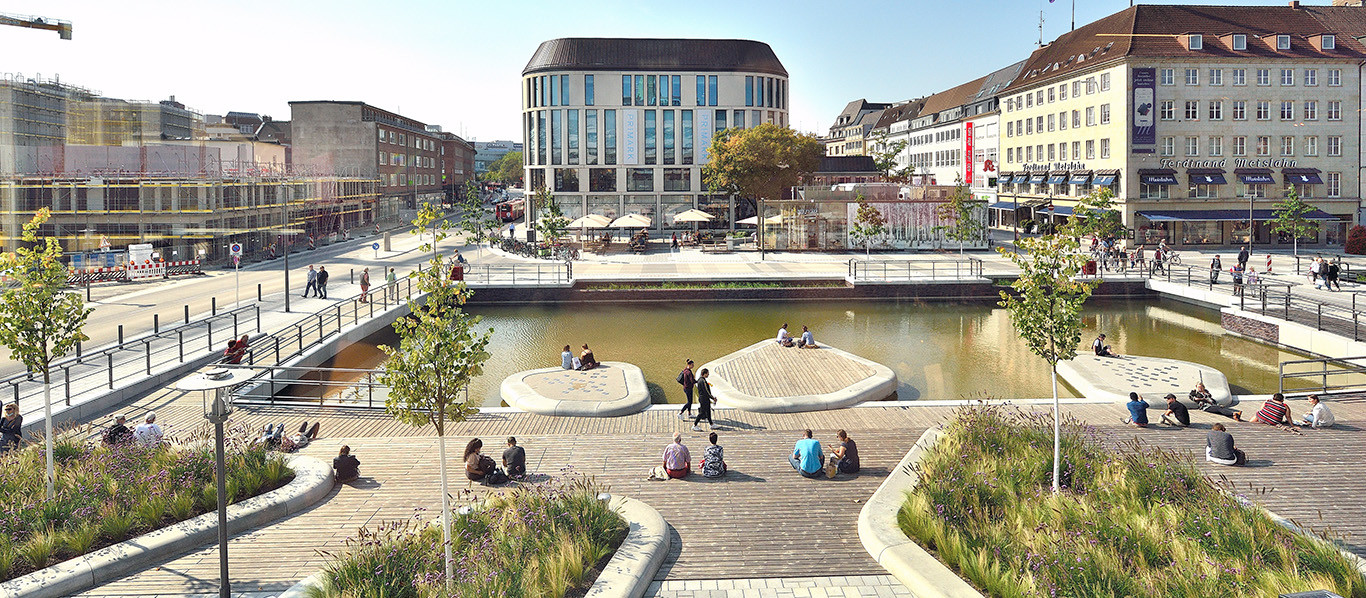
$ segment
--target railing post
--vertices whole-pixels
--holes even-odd
[[[190,316],[188,304],[183,305],[184,323],[187,324],[190,322]]]
[[[178,343],[179,361],[183,363],[184,361],[184,330],[177,330],[178,338]]]
[[[256,305],[254,308],[254,314],[256,325],[256,329],[258,334],[262,332],[261,322],[260,315],[260,306]]]
[[[261,302],[263,299],[263,293],[262,284],[258,282],[258,302]]]
[[[1319,330],[1323,330],[1322,323],[1322,318],[1323,304],[1319,303],[1317,306],[1317,319],[1316,328]]]
[[[154,334],[159,333],[159,314],[153,314],[153,324]]]
[[[150,340],[144,341],[146,353],[146,371],[147,375],[151,375],[151,370],[152,366],[151,361],[151,342]]]
[[[372,408],[373,406],[373,373],[367,372],[366,376],[367,378],[366,383],[367,387],[368,399],[368,406]]]
[[[107,359],[108,385],[109,389],[114,389],[114,360],[112,352],[107,354],[106,353]],[[17,393],[17,385],[16,388],[16,395]],[[17,395],[16,397],[16,403],[17,401]]]
[[[211,315],[216,315],[217,310],[216,301],[216,297],[211,297]]]
[[[211,319],[206,322],[207,336],[207,342],[209,350],[213,350],[212,334],[213,330],[213,323]]]
[[[277,335],[275,338],[274,336],[275,354],[275,358],[277,365],[280,361],[280,339]]]
[[[343,326],[342,313],[342,309],[340,303],[336,307],[336,316],[338,324],[337,330],[340,335]]]
[[[124,343],[124,327],[121,323],[118,327],[118,344],[120,349]]]
[[[70,382],[70,367],[63,367],[64,377],[64,387],[65,405],[70,406],[71,391]]]
[[[233,338],[238,338],[240,335],[239,331],[238,314],[235,310],[232,315],[233,321]]]

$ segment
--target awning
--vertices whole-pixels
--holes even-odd
[[[1026,201],[1022,203],[1021,207],[1028,208],[1036,208],[1043,205],[1047,204],[1051,200],[1045,199],[1039,199],[1037,200],[1032,200]]]
[[[1237,209],[1216,209],[1212,210],[1177,210],[1143,211],[1136,213],[1152,222],[1169,221],[1244,221],[1248,220],[1248,211]],[[1338,217],[1316,209],[1305,215],[1305,219],[1314,220],[1337,221]],[[1252,210],[1252,216],[1254,220],[1266,221],[1274,219],[1274,211],[1268,209]]]
[[[1069,184],[1076,185],[1086,185],[1088,182],[1091,176],[1089,171],[1078,173],[1073,173],[1069,181]]]
[[[1028,182],[1032,184],[1039,184],[1044,183],[1048,176],[1047,173],[1036,173],[1031,175]]]
[[[1271,174],[1251,173],[1241,173],[1237,175],[1241,183],[1250,184],[1274,184],[1274,179]]]
[[[1172,174],[1140,174],[1140,183],[1147,185],[1173,185],[1177,184],[1176,176]]]
[[[1287,173],[1283,175],[1287,185],[1298,184],[1324,184],[1318,173],[1291,174]]]
[[[1016,202],[998,202],[989,205],[988,208],[991,209],[1008,210],[1013,211],[1019,207]]]
[[[1228,184],[1222,171],[1218,170],[1200,170],[1190,169],[1188,173],[1190,184],[1195,185],[1221,185]]]
[[[1030,178],[1028,173],[1018,173],[1014,175],[1013,182],[1015,184],[1021,184],[1028,183]]]
[[[1067,182],[1068,174],[1069,173],[1064,172],[1060,173],[1054,173],[1050,175],[1047,181],[1048,184],[1064,184]]]
[[[1092,182],[1093,186],[1107,187],[1113,184],[1118,175],[1111,174],[1096,174]]]
[[[1059,215],[1064,216],[1071,216],[1073,213],[1073,208],[1070,206],[1055,206],[1049,209],[1040,210],[1040,213]]]

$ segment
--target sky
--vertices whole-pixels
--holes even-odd
[[[916,0],[886,1],[749,0],[672,2],[627,1],[415,0],[384,2],[357,0],[237,0],[233,2],[122,0],[7,0],[0,12],[64,19],[74,23],[73,41],[60,40],[55,32],[0,26],[0,72],[42,75],[118,98],[160,101],[170,96],[204,114],[247,111],[287,120],[290,100],[360,100],[479,141],[519,138],[519,73],[542,41],[562,37],[666,37],[751,39],[769,43],[790,74],[790,122],[798,131],[824,133],[847,102],[860,98],[887,103],[942,91],[1028,57],[1040,41],[1039,18],[1043,10],[1043,39],[1048,42],[1070,29],[1071,0]],[[1129,0],[1075,0],[1077,26],[1129,7]],[[1187,4],[1285,4],[1284,0],[1193,0]]]

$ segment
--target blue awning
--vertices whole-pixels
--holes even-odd
[[[1274,184],[1274,178],[1269,174],[1238,174],[1238,177],[1241,182],[1247,184]]]
[[[1068,173],[1062,173],[1060,174],[1053,174],[1047,179],[1048,184],[1063,184],[1067,182]]]
[[[1023,184],[1028,182],[1030,177],[1028,173],[1023,173],[1019,174],[1016,174],[1013,179],[1013,184]]]
[[[1036,173],[1031,175],[1029,179],[1029,183],[1034,184],[1039,184],[1044,183],[1047,178],[1047,173]]]
[[[1165,174],[1140,174],[1140,180],[1141,184],[1152,185],[1174,185],[1178,183],[1175,175]]]
[[[1010,210],[1014,210],[1018,208],[1018,204],[1014,202],[999,202],[988,205],[988,208],[991,209]]]
[[[1040,213],[1045,213],[1057,215],[1070,216],[1073,214],[1073,208],[1070,206],[1055,206],[1049,209],[1040,210]]]
[[[1287,185],[1298,184],[1322,184],[1322,181],[1320,177],[1317,173],[1303,173],[1301,174],[1285,174],[1284,177]]]
[[[1116,175],[1096,175],[1092,183],[1094,186],[1107,187],[1113,184],[1116,178]]]
[[[1076,185],[1086,185],[1091,175],[1089,174],[1082,174],[1078,175],[1074,175],[1069,179],[1069,184]]]
[[[1213,210],[1169,210],[1137,212],[1137,215],[1147,218],[1150,222],[1173,221],[1246,221],[1249,214],[1247,210],[1231,209],[1215,209]],[[1316,209],[1305,215],[1306,219],[1313,220],[1336,221],[1340,218]],[[1275,218],[1273,209],[1252,210],[1252,216],[1254,220],[1267,221]]]
[[[1226,180],[1223,174],[1218,172],[1206,172],[1197,174],[1189,174],[1189,180],[1191,185],[1222,185],[1227,184]]]

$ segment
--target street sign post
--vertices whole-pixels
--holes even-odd
[[[230,246],[231,257],[234,267],[235,289],[235,307],[240,307],[240,259],[242,252],[242,244],[234,242]]]
[[[378,256],[378,251],[381,245],[377,242],[373,242],[371,246],[375,253],[374,255],[377,262]]]

